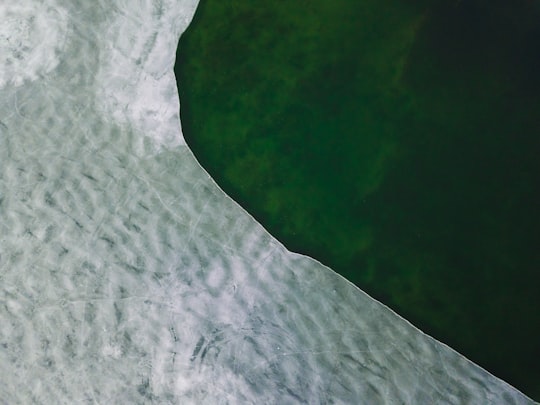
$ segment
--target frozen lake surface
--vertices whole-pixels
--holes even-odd
[[[179,119],[179,104],[173,67],[178,38],[193,16],[197,0],[118,0],[87,2],[80,0],[8,0],[0,3],[0,121],[0,402],[5,404],[142,403],[176,404],[183,403],[490,404],[529,404],[532,400],[417,329],[334,272],[311,259],[290,253],[215,185],[183,142]]]

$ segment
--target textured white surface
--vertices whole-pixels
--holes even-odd
[[[21,0],[16,2],[5,1],[0,4],[0,56],[1,60],[0,69],[0,87],[8,83],[19,85],[28,79],[34,80],[49,72],[58,65],[58,54],[62,52],[64,40],[66,33],[66,15],[63,9],[59,7],[54,0],[43,2],[28,0]]]
[[[526,404],[532,401],[450,349],[427,336],[327,268],[310,259],[290,253],[213,184],[182,141],[178,112],[178,98],[172,69],[177,41],[193,15],[197,0],[76,0],[34,1],[4,0],[0,5],[0,17],[9,22],[0,28],[0,114],[0,402],[7,404],[267,403],[436,404]]]

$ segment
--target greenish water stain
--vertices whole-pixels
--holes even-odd
[[[261,3],[245,0],[202,0],[193,23],[180,41],[176,70],[180,85],[181,113],[185,139],[203,165],[224,189],[291,250],[311,255],[328,265],[420,327],[530,395],[540,399],[537,383],[540,379],[540,350],[537,340],[540,330],[540,248],[539,183],[540,159],[540,7],[537,0],[490,1],[338,0],[272,1]]]

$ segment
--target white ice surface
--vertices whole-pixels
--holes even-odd
[[[215,185],[197,163],[182,139],[178,111],[179,106],[173,67],[178,37],[192,18],[198,0],[1,0],[0,9],[0,404],[150,404],[287,404],[291,403],[380,404],[527,404],[533,401],[445,346],[426,335],[326,267],[306,257],[290,253]]]

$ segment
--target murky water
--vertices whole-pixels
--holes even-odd
[[[538,172],[540,85],[537,72],[540,66],[540,13],[537,1],[351,1],[267,2],[254,8],[253,2],[203,0],[192,25],[180,43],[177,75],[186,82],[179,90],[187,106],[181,111],[187,142],[220,185],[291,249],[318,258],[425,330],[528,392],[538,392],[540,348],[535,337],[540,333],[538,276],[540,233]]]

